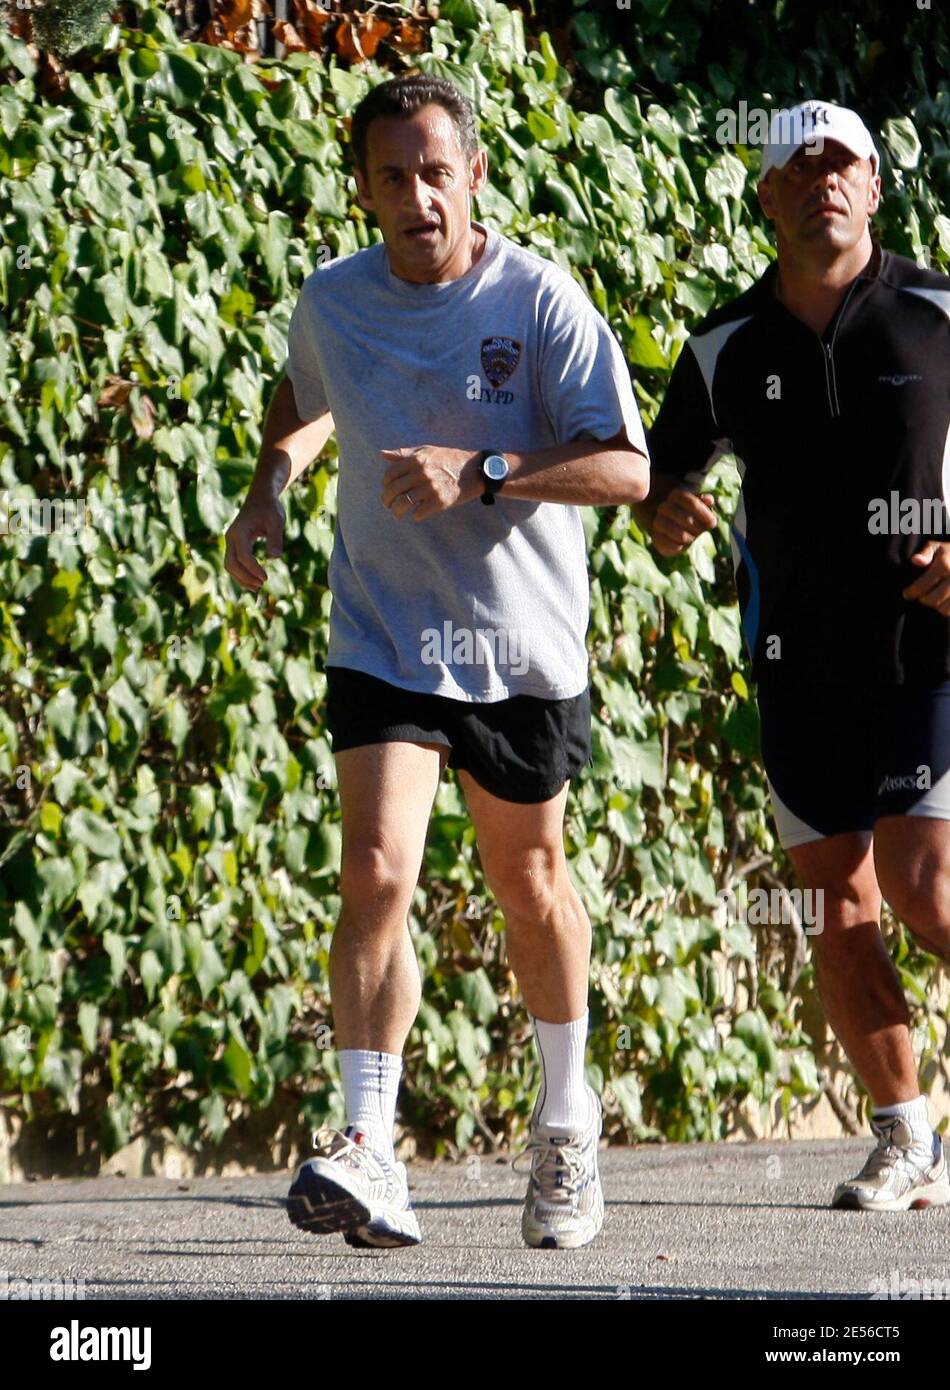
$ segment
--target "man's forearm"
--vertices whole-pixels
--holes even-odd
[[[510,471],[504,486],[503,495],[522,500],[547,501],[581,506],[616,505],[635,502],[646,496],[649,485],[649,467],[647,459],[628,444],[614,441],[579,440],[539,451],[521,454],[505,452]]]
[[[271,399],[265,418],[261,448],[250,492],[278,495],[298,477],[322,450],[333,429],[333,419],[329,412],[313,422],[302,421],[297,413],[292,383],[285,374],[278,384]]]

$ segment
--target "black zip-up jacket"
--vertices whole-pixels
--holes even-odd
[[[776,263],[741,296],[707,316],[680,353],[649,441],[653,471],[673,475],[698,492],[707,469],[724,453],[734,453],[744,481],[733,526],[733,556],[744,631],[757,681],[931,685],[950,679],[950,620],[901,592],[924,572],[909,560],[929,538],[950,538],[946,507],[950,486],[950,278],[876,247],[820,339],[775,296]]]

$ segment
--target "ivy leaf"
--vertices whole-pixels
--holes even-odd
[[[454,1037],[458,1059],[471,1081],[479,1085],[485,1071],[480,1053],[475,1026],[462,1012],[454,1011],[449,1014],[447,1022],[450,1030]]]
[[[460,993],[468,1012],[482,1024],[488,1024],[498,1013],[498,1001],[487,974],[483,966],[463,975],[460,982]]]
[[[711,201],[720,202],[726,199],[740,199],[744,191],[747,176],[745,167],[736,156],[727,151],[716,160],[707,170],[704,183],[705,192]]]
[[[86,1053],[90,1055],[94,1053],[96,1049],[99,1012],[97,1005],[85,1000],[79,1005],[78,1014],[78,1021],[80,1032]]]
[[[215,946],[211,941],[203,940],[201,943],[199,960],[194,972],[202,997],[206,999],[212,992],[226,977],[227,972]]]
[[[738,663],[742,645],[739,617],[735,608],[714,608],[709,608],[707,616],[710,638],[725,654],[730,662]]]
[[[621,1108],[628,1123],[634,1129],[639,1128],[643,1122],[641,1089],[638,1080],[633,1074],[629,1072],[623,1075],[611,1078],[610,1087]]]
[[[94,854],[107,859],[117,858],[121,852],[121,841],[113,827],[101,816],[87,809],[83,808],[69,814],[65,821],[65,835],[69,840],[84,846]]]
[[[142,982],[147,997],[150,1002],[154,1000],[156,992],[164,977],[164,971],[160,959],[155,951],[148,949],[143,952],[139,964],[139,969]]]
[[[769,1075],[774,1075],[778,1069],[778,1054],[768,1021],[759,1009],[743,1012],[736,1020],[733,1026],[733,1034],[740,1040],[754,1053],[762,1071]]]
[[[882,130],[885,143],[895,162],[903,169],[912,169],[917,167],[921,153],[921,144],[914,122],[909,116],[891,118],[884,122]]]
[[[230,1037],[222,1058],[222,1063],[238,1093],[247,1097],[252,1088],[253,1060],[238,1028],[232,1024],[230,1030]]]
[[[117,986],[121,983],[125,969],[127,956],[125,939],[115,931],[107,930],[103,936],[103,944],[110,961],[112,983]]]
[[[67,740],[71,738],[75,727],[77,710],[76,696],[72,688],[67,686],[60,689],[47,703],[45,709],[45,718],[48,725]]]

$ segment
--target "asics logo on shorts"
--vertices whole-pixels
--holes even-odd
[[[921,765],[915,773],[900,775],[886,775],[878,787],[878,795],[887,792],[918,789],[927,791],[931,786],[930,768]]]

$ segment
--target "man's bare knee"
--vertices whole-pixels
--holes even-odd
[[[888,886],[885,896],[893,912],[908,928],[923,948],[945,961],[950,960],[950,901],[947,896],[947,886],[933,880],[926,882],[903,880]]]
[[[883,895],[893,911],[906,925],[924,948],[944,960],[950,959],[950,846],[948,842],[948,828],[945,822],[923,817],[908,816],[881,819],[875,829],[875,852],[877,873]]]
[[[376,918],[405,915],[408,911],[419,874],[399,850],[376,839],[362,839],[354,843],[344,845],[340,881],[344,913]]]
[[[497,855],[484,867],[487,881],[499,906],[506,917],[523,920],[548,920],[554,912],[557,902],[566,892],[561,873],[561,856],[554,847],[537,846],[529,850],[514,854]]]

